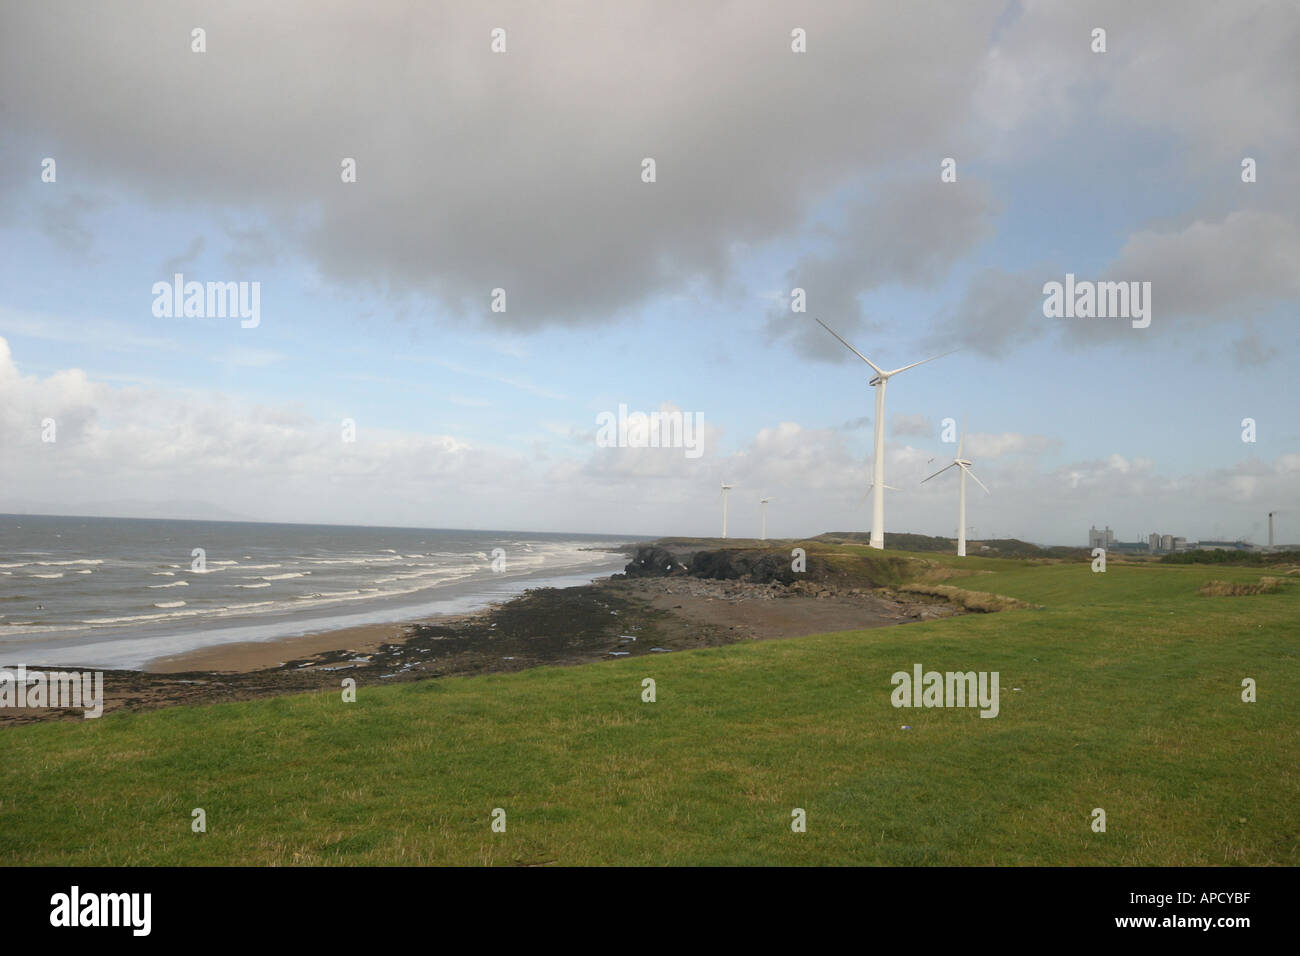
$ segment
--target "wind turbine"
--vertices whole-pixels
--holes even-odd
[[[869,543],[872,548],[884,549],[884,507],[883,492],[887,487],[884,481],[884,403],[886,386],[889,379],[899,373],[953,353],[952,351],[886,372],[869,360],[818,318],[818,323],[872,368],[875,374],[868,382],[875,390],[874,447],[873,477],[869,492],[873,494],[872,513],[872,526]]]
[[[722,497],[723,507],[722,537],[724,540],[727,536],[727,520],[728,492],[732,489],[732,485],[726,484],[724,480],[721,484],[720,496]]]
[[[922,484],[928,481],[954,466],[958,466],[961,471],[959,516],[957,556],[966,556],[966,488],[965,480],[968,474],[989,495],[989,491],[970,469],[972,462],[961,457],[964,440],[965,419],[963,419],[962,431],[956,456],[951,463],[922,481]]]
[[[760,499],[762,522],[761,540],[766,540],[766,506],[771,499],[766,497]]]
[[[1276,511],[1272,511],[1268,513],[1268,544],[1271,549],[1274,545],[1274,532],[1273,519],[1275,515],[1282,512]]]

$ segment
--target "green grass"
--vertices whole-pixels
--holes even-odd
[[[1296,865],[1300,851],[1300,743],[1295,716],[1300,586],[1290,581],[1277,593],[1219,598],[1198,593],[1205,581],[1255,582],[1259,570],[1111,562],[1107,574],[1091,574],[1088,564],[926,556],[960,574],[945,581],[1041,606],[909,625],[501,675],[360,688],[355,705],[327,693],[13,727],[0,732],[0,831],[9,864],[859,864]],[[1000,671],[1001,715],[982,720],[975,709],[894,709],[889,676],[916,663],[928,669]],[[507,812],[507,832],[491,833],[490,814],[498,806]],[[790,832],[791,809],[807,810],[807,833]],[[190,832],[194,807],[207,810],[208,833]],[[1244,677],[1258,681],[1258,703],[1240,701]],[[641,702],[643,677],[657,680],[658,702]],[[1092,808],[1106,809],[1107,833],[1089,829]]]

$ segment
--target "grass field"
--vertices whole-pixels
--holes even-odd
[[[8,864],[848,864],[1293,865],[1300,861],[1300,736],[1295,713],[1300,674],[1300,581],[1291,578],[1275,593],[1215,597],[1199,593],[1206,581],[1257,583],[1259,569],[1111,563],[1106,574],[1091,574],[1087,562],[1052,563],[924,555],[974,575],[945,580],[1040,606],[915,624],[503,675],[360,688],[354,705],[333,693],[14,727],[0,732],[0,835]],[[981,720],[976,709],[894,709],[889,676],[916,663],[933,670],[1000,671],[1001,715]],[[806,809],[807,833],[791,832],[792,809]],[[191,832],[191,810],[206,810],[207,833]],[[641,702],[644,677],[657,681],[657,702]],[[1258,682],[1258,702],[1240,699],[1246,676]],[[506,810],[506,833],[490,830],[493,808]],[[1107,832],[1092,832],[1091,812],[1105,809]]]

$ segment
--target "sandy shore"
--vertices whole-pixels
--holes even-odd
[[[333,651],[352,651],[359,655],[374,652],[384,644],[403,641],[411,623],[387,623],[339,629],[269,641],[231,643],[202,648],[156,659],[147,663],[143,671],[156,674],[174,674],[200,671],[230,673],[244,673],[282,666],[289,662]]]

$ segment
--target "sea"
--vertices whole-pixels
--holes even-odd
[[[218,644],[269,640],[360,625],[414,620],[469,611],[537,587],[578,585],[623,569],[628,557],[615,549],[641,538],[633,536],[56,516],[0,515],[0,666],[51,665],[139,670],[153,659]]]

